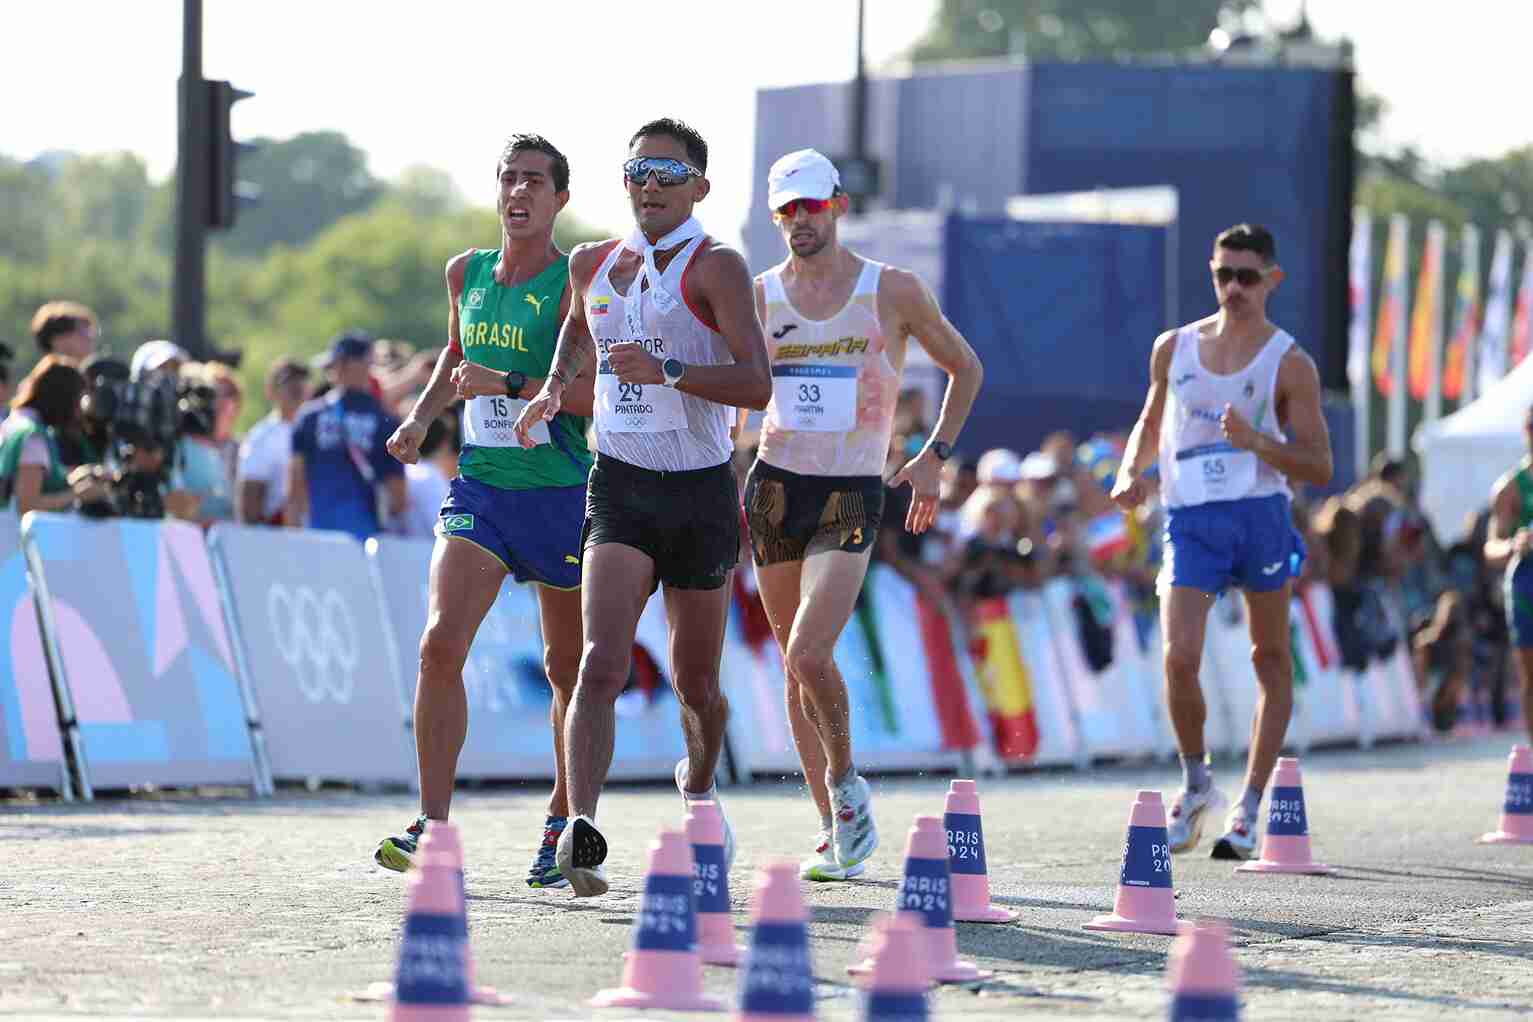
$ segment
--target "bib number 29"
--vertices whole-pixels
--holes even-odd
[[[638,402],[642,401],[643,385],[619,382],[618,398],[620,403]]]

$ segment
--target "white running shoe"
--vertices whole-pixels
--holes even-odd
[[[833,849],[833,836],[831,830],[821,830],[817,840],[814,856],[806,859],[801,863],[800,874],[802,879],[819,882],[840,881],[851,879],[860,875],[865,871],[866,863],[859,863],[844,870],[836,861]]]
[[[715,789],[713,800],[719,809],[724,833],[724,852],[726,873],[731,871],[736,852],[736,843],[734,833]],[[682,795],[685,805],[689,801],[686,786],[689,776],[689,760],[684,756],[677,763],[674,770],[674,778],[677,789]]]
[[[869,785],[860,775],[854,774],[849,780],[830,788],[833,827],[832,846],[836,863],[843,869],[850,869],[864,863],[878,847],[878,835],[871,809],[871,793]]]
[[[582,815],[574,817],[565,828],[559,839],[556,851],[556,862],[563,877],[567,879],[576,897],[590,897],[605,894],[609,887],[603,866],[607,853],[606,841],[590,818]]]
[[[1255,857],[1257,841],[1255,824],[1248,818],[1243,803],[1237,803],[1230,811],[1225,820],[1226,833],[1216,841],[1211,852],[1211,859],[1246,861]]]
[[[1173,800],[1168,815],[1168,840],[1170,853],[1175,854],[1194,849],[1200,840],[1206,817],[1225,805],[1225,796],[1211,785],[1206,789],[1196,792],[1183,789]]]

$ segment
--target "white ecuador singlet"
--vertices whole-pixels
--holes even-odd
[[[656,471],[680,471],[714,467],[729,460],[734,450],[730,432],[734,409],[660,384],[635,385],[620,383],[608,364],[607,349],[611,343],[636,340],[658,359],[676,358],[689,365],[732,364],[733,358],[720,334],[700,319],[684,299],[684,277],[701,246],[710,243],[707,235],[698,235],[673,258],[661,275],[663,289],[674,298],[662,312],[645,288],[634,311],[623,296],[610,282],[611,269],[625,247],[614,244],[594,275],[585,297],[586,319],[599,352],[594,411],[598,452],[632,465]]]
[[[1280,441],[1286,440],[1277,420],[1276,385],[1280,364],[1295,340],[1279,328],[1245,368],[1226,376],[1209,372],[1201,362],[1197,324],[1181,328],[1176,335],[1169,373],[1166,403],[1160,432],[1159,465],[1163,503],[1170,508],[1291,493],[1285,476],[1250,452],[1234,449],[1223,436],[1219,421],[1226,404],[1238,411],[1255,429]]]
[[[889,359],[886,335],[878,318],[877,297],[882,265],[866,259],[847,304],[828,320],[812,320],[799,313],[788,297],[778,267],[762,275],[766,310],[765,327],[773,374],[773,395],[764,418],[758,456],[769,465],[799,474],[827,476],[882,475],[888,455],[900,375]]]

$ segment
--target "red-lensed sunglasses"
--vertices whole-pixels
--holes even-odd
[[[786,220],[794,218],[800,209],[810,215],[818,214],[830,208],[833,204],[834,198],[819,199],[802,197],[789,201],[774,211],[774,218]]]

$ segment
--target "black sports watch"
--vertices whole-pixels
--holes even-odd
[[[685,363],[676,358],[666,358],[662,364],[662,371],[664,378],[664,385],[668,387],[674,387],[683,377],[686,367]]]
[[[947,461],[952,457],[954,452],[951,444],[941,441],[932,441],[929,445],[929,449],[933,452],[940,461]]]
[[[527,382],[527,377],[525,373],[513,370],[504,374],[504,381],[507,392],[512,398],[519,398]]]

